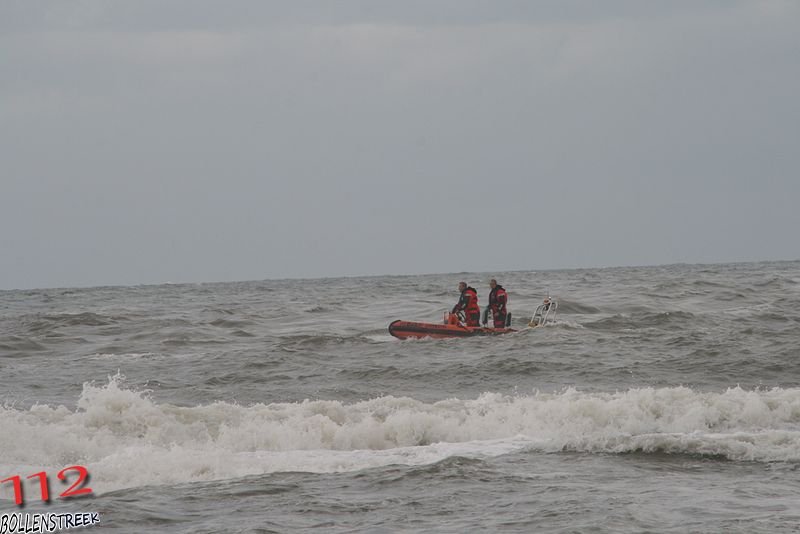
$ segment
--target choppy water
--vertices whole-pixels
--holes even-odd
[[[558,321],[554,326],[493,338],[397,341],[385,329],[392,319],[438,321],[457,298],[456,284],[463,278],[475,285],[485,304],[489,273],[0,292],[0,475],[29,474],[80,463],[89,469],[94,497],[52,503],[48,511],[99,511],[102,530],[191,532],[284,531],[315,527],[322,531],[363,531],[790,532],[800,530],[800,262],[493,273],[509,291],[517,328],[522,326],[548,289],[560,302]],[[16,511],[8,483],[0,489],[1,512]],[[25,512],[42,511],[31,489]]]

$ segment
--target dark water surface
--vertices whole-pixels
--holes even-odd
[[[100,530],[171,532],[329,531],[714,532],[796,532],[800,526],[800,262],[765,263],[305,280],[0,292],[0,475],[5,477],[86,465],[95,497],[53,503],[47,511],[100,511]],[[385,329],[393,319],[438,321],[457,298],[456,284],[464,278],[475,286],[485,304],[489,276],[496,276],[509,291],[517,328],[523,329],[534,308],[549,291],[560,303],[556,325],[494,338],[397,341]],[[1,512],[17,512],[8,483],[0,487]],[[42,511],[33,486],[27,487],[28,512]]]

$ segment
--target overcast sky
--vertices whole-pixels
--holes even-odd
[[[338,1],[52,1],[3,0],[0,4],[0,289],[377,274],[512,270],[800,258],[800,1],[474,1],[470,0]]]

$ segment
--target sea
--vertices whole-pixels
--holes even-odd
[[[800,261],[390,276],[0,291],[0,480],[0,514],[98,514],[99,521],[85,531],[210,533],[217,532],[799,532],[800,520]],[[458,298],[459,280],[474,286],[485,306],[492,276],[508,290],[515,333],[500,336],[447,339],[398,340],[388,335],[387,324],[396,319],[437,322]],[[542,328],[526,329],[533,310],[549,295],[559,303],[555,322]],[[23,504],[16,505],[15,476],[19,477]],[[42,498],[42,477],[47,479],[48,502]]]

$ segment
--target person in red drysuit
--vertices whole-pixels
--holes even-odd
[[[506,291],[501,285],[497,284],[496,279],[491,279],[489,284],[491,288],[487,310],[492,312],[494,328],[505,328],[507,325],[508,312],[507,308],[508,300],[508,296]],[[484,326],[487,322],[486,315],[484,315]]]
[[[460,293],[460,297],[457,303],[452,309],[452,313],[456,314],[463,311],[466,318],[466,325],[476,327],[480,326],[480,308],[478,304],[478,298],[476,290],[462,281],[458,286]]]

